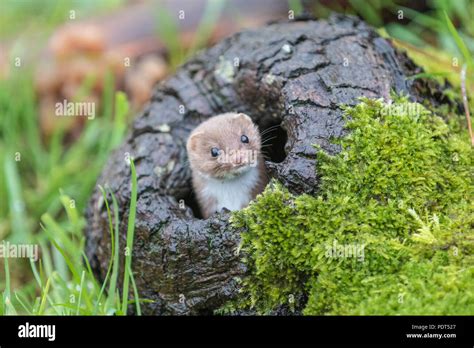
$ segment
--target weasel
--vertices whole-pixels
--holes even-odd
[[[206,218],[224,208],[232,211],[242,209],[263,190],[268,181],[264,160],[261,151],[261,138],[257,127],[248,115],[241,113],[226,113],[209,118],[192,131],[187,142],[187,151],[192,173],[192,181],[202,215]]]

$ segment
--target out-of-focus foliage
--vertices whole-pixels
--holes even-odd
[[[50,0],[32,1],[2,0],[0,3],[0,39],[23,32],[39,32],[46,33],[58,25],[70,19],[70,16],[79,19],[83,18],[87,15],[97,14],[114,8],[123,3],[123,0],[103,0],[99,1],[91,0],[83,0],[79,1],[69,0]]]

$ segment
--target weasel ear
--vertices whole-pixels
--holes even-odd
[[[191,134],[187,142],[187,147],[188,151],[191,150],[193,151],[196,150],[196,149],[199,139],[203,133],[204,132],[195,132]]]
[[[247,115],[243,113],[238,113],[233,117],[236,119],[240,119],[245,120],[251,122],[253,122],[251,118]]]

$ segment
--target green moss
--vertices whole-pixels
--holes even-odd
[[[343,149],[337,156],[330,156],[322,151],[318,152],[318,173],[321,177],[319,196],[294,196],[278,183],[273,182],[258,199],[247,208],[234,214],[231,222],[236,226],[245,228],[242,245],[250,275],[243,280],[242,297],[228,308],[253,306],[261,313],[267,313],[280,304],[302,307],[307,315],[333,314],[474,314],[474,219],[472,167],[474,157],[465,130],[459,125],[463,118],[451,117],[447,122],[418,104],[410,103],[404,98],[397,98],[391,106],[379,100],[362,99],[359,105],[345,110],[349,135],[336,141]],[[304,303],[294,303],[295,299],[305,298]]]

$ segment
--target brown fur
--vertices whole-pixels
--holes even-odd
[[[193,185],[203,216],[206,218],[214,212],[212,208],[216,203],[215,199],[206,197],[202,194],[209,177],[224,182],[228,180],[238,180],[241,174],[240,170],[245,170],[249,165],[249,160],[258,159],[258,178],[253,185],[249,200],[253,199],[257,194],[261,193],[268,181],[264,160],[261,154],[261,139],[258,129],[248,115],[240,113],[226,113],[211,118],[200,124],[191,134],[187,143],[187,148],[190,165],[193,172]],[[211,150],[214,146],[221,151],[218,157],[212,157]],[[250,141],[246,144],[241,142],[241,135],[246,135]],[[248,205],[247,201],[241,208]]]

